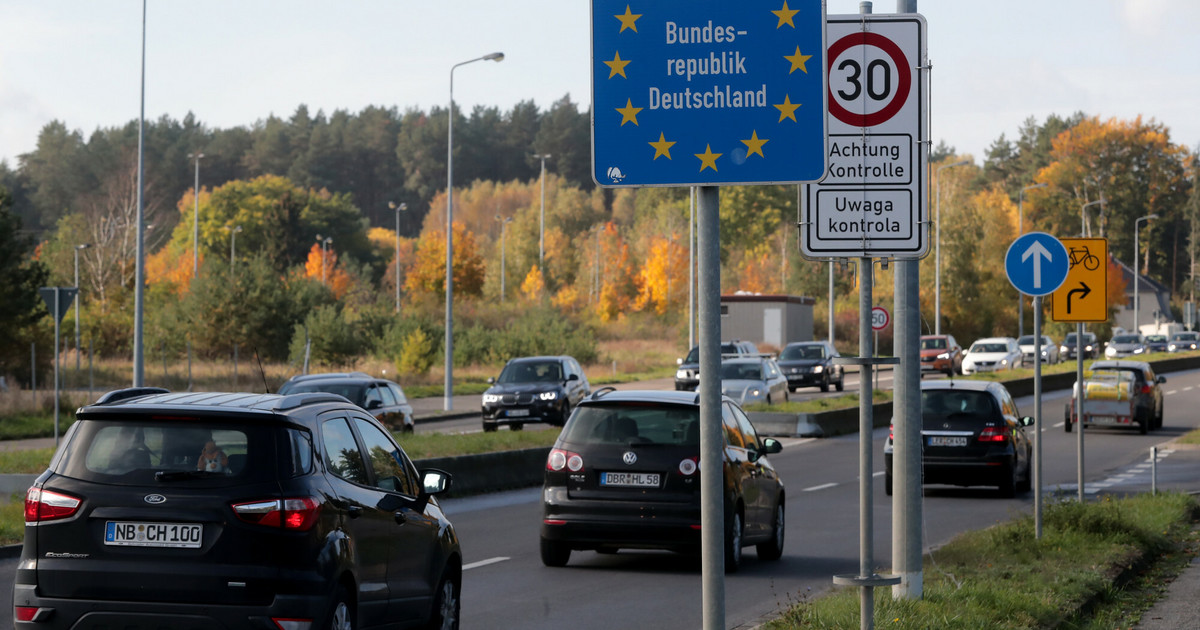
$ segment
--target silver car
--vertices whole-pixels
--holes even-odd
[[[770,404],[788,401],[788,382],[773,358],[762,356],[745,358],[726,359],[721,362],[721,383],[722,393],[742,405],[757,403],[765,403]]]
[[[1042,335],[1041,340],[1041,362],[1044,364],[1055,364],[1061,361],[1059,346],[1053,342],[1049,336]],[[1018,345],[1021,351],[1023,365],[1032,365],[1034,362],[1035,340],[1035,335],[1026,335],[1018,338]]]
[[[1146,342],[1144,337],[1140,334],[1120,334],[1114,336],[1112,340],[1106,345],[1104,352],[1105,358],[1112,359],[1130,357],[1139,357],[1146,353]]]

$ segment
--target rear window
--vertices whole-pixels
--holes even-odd
[[[822,359],[825,355],[825,346],[813,344],[815,345],[793,345],[785,347],[780,357],[783,360]]]
[[[939,419],[962,415],[992,418],[996,415],[998,410],[994,399],[988,392],[957,390],[924,390],[922,394],[922,412],[924,417],[928,419]]]
[[[739,362],[737,363],[723,363],[721,366],[721,378],[729,380],[763,380],[761,365],[758,363],[747,363]]]
[[[938,350],[947,348],[947,340],[944,338],[923,338],[921,341],[921,350]]]
[[[631,443],[673,445],[699,447],[699,407],[662,405],[650,406],[599,406],[587,405],[578,407],[564,430],[562,441],[574,444],[624,444]]]
[[[1127,344],[1138,343],[1142,340],[1136,335],[1118,335],[1113,338],[1113,343]]]
[[[345,383],[297,383],[286,390],[286,394],[313,393],[329,393],[342,396],[361,407],[365,406],[365,386],[361,384]]]
[[[204,480],[220,483],[273,478],[275,473],[276,449],[268,428],[214,423],[179,422],[132,419],[82,420],[60,465],[60,473],[73,478],[120,485],[140,485],[183,480]]]

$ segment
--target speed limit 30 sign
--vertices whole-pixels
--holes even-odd
[[[827,20],[828,108],[829,113],[828,174],[819,184],[808,186],[800,240],[803,254],[811,258],[854,257],[919,258],[928,252],[926,176],[928,80],[926,71],[926,23],[920,14],[829,16]]]

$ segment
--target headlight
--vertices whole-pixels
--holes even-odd
[[[488,404],[500,402],[502,396],[494,394],[488,394],[484,393],[482,399],[484,404]]]
[[[539,394],[539,399],[543,401],[551,401],[555,400],[558,396],[558,392],[554,391],[547,392],[543,392]]]
[[[1175,343],[1171,343],[1169,344],[1168,345],[1168,350],[1171,351],[1175,351],[1177,347]]]
[[[1134,354],[1139,354],[1143,353],[1145,349],[1143,348],[1137,348],[1134,350]]]
[[[817,365],[812,368],[814,374],[821,374],[823,371],[823,366],[819,365]]]
[[[1089,344],[1085,348],[1085,350],[1090,352],[1091,351],[1093,350],[1093,346]]]
[[[675,376],[676,379],[687,379],[688,377],[687,371],[680,369],[682,370],[678,370]]]
[[[1069,350],[1069,348],[1067,346],[1063,345],[1064,346],[1060,346],[1060,351],[1064,353],[1068,352]]]
[[[1106,347],[1105,354],[1107,356],[1114,356],[1117,352],[1115,348],[1111,347],[1107,348]]]
[[[1008,365],[1009,361],[1008,359],[1002,359],[1000,362],[1001,365]]]
[[[747,391],[748,397],[757,398],[762,396],[762,390],[757,388],[752,388]]]
[[[942,354],[938,354],[936,358],[939,359],[946,360],[950,359],[950,354],[948,353],[940,353]]]

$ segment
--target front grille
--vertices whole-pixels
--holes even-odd
[[[528,393],[522,393],[518,394],[504,394],[501,399],[502,404],[508,405],[521,404],[530,404],[533,400],[533,395]]]

